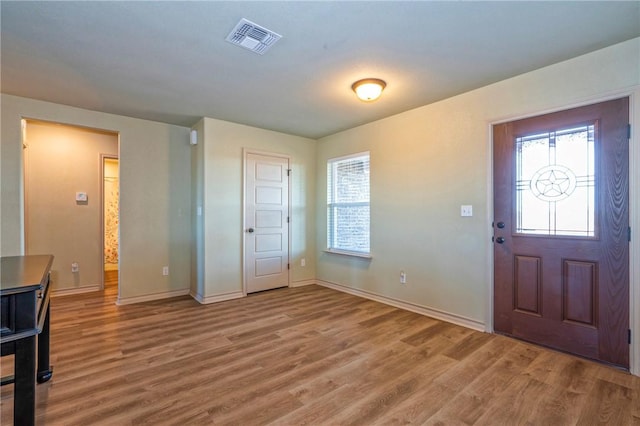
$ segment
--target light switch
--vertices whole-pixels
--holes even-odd
[[[473,216],[472,205],[461,205],[461,213],[460,213],[462,217],[469,217]]]
[[[76,201],[85,202],[87,201],[88,197],[86,192],[76,192]]]

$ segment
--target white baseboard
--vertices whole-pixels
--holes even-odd
[[[316,284],[318,282],[314,279],[310,280],[304,280],[292,282],[290,283],[289,287],[293,288]]]
[[[57,297],[78,294],[87,293],[91,292],[100,291],[101,289],[100,285],[95,285],[91,286],[86,286],[74,288],[53,289],[50,297]]]
[[[320,280],[314,282],[319,285],[339,291],[376,301],[385,304],[440,320],[458,325],[478,331],[485,332],[485,324],[480,321],[428,307],[423,306],[391,298],[364,290],[356,289],[338,284]]]
[[[244,293],[240,291],[228,293],[209,296],[203,296],[199,294],[189,293],[195,300],[202,304],[207,304],[225,301],[245,297]]]
[[[147,295],[137,296],[125,298],[118,297],[115,305],[124,305],[144,302],[158,300],[187,295],[189,295],[189,289],[181,289],[167,292],[157,293]]]

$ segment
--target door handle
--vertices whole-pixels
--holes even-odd
[[[252,233],[254,232],[254,228],[248,228],[247,231],[248,233]]]
[[[498,221],[497,226],[499,229],[503,229],[505,227],[505,223],[503,222],[499,222]]]
[[[496,242],[500,244],[503,244],[505,241],[504,237],[502,237],[500,236],[495,239]]]

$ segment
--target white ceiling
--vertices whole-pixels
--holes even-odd
[[[205,116],[308,137],[317,138],[459,94],[500,80],[640,36],[640,1],[544,2],[487,2],[379,1],[263,2],[226,1],[188,2],[1,2],[1,92],[94,110],[188,126]],[[284,36],[263,56],[225,42],[225,37],[243,17]],[[380,101],[364,104],[349,90],[353,81],[366,77],[383,78],[388,84]]]

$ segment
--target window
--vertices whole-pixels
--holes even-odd
[[[369,151],[349,156],[328,160],[327,167],[327,242],[329,251],[343,252],[367,256],[370,252],[370,168]]]
[[[595,123],[548,132],[524,136],[516,138],[516,233],[564,236],[595,237],[595,183],[596,179],[595,160]]]

